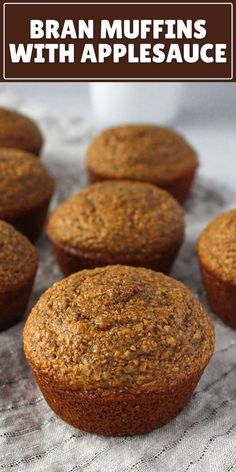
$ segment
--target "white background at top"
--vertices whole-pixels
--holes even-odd
[[[236,83],[184,83],[182,97],[178,113],[171,126],[185,135],[191,144],[195,147],[199,154],[201,163],[199,173],[205,176],[219,180],[230,186],[236,187]],[[89,90],[89,84],[83,83],[5,83],[0,86],[0,92],[9,91],[16,95],[47,107],[59,114],[67,116],[81,116],[92,122],[96,127],[96,122],[91,102]]]

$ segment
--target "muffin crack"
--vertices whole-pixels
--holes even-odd
[[[110,266],[104,268],[79,272],[57,283],[43,295],[28,318],[24,333],[24,344],[27,357],[45,373],[59,382],[66,378],[66,386],[81,390],[101,392],[108,391],[150,391],[173,384],[178,373],[185,375],[192,372],[196,362],[203,367],[208,355],[214,344],[214,333],[207,315],[201,305],[188,289],[180,283],[161,274],[146,269],[123,266]]]

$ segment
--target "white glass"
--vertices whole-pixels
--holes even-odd
[[[90,87],[93,110],[99,126],[109,126],[126,123],[149,123],[163,125],[170,124],[176,116],[179,110],[181,99],[182,83],[103,83],[97,82],[95,83],[90,83]]]

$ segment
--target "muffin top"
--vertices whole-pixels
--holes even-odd
[[[87,164],[90,171],[101,176],[103,178],[121,178],[154,182],[160,185],[167,183],[191,170],[197,166],[197,157],[195,152],[181,136],[170,129],[147,125],[128,125],[105,130],[93,140],[88,150],[87,157]]]
[[[222,214],[221,214],[208,225],[201,234],[197,245],[197,249],[199,257],[204,265],[204,268],[214,274],[219,279],[229,283],[236,284],[236,210],[231,210]]]
[[[22,286],[28,282],[36,272],[38,263],[38,259],[36,250],[29,240],[7,223],[0,220],[0,294],[6,293],[9,290]]]
[[[21,149],[32,153],[37,155],[40,151],[43,141],[41,133],[34,121],[27,117],[19,113],[4,108],[0,108],[0,147],[7,147]]]
[[[5,219],[20,215],[24,211],[29,210],[40,204],[50,197],[53,191],[53,179],[49,174],[45,166],[31,154],[24,151],[7,148],[0,148],[0,218]]]
[[[187,287],[181,283],[160,273],[146,269],[117,265],[97,269],[80,271],[56,283],[43,294],[28,318],[24,331],[24,347],[26,356],[33,367],[64,388],[70,388],[93,393],[107,394],[117,392],[142,392],[163,391],[185,381],[189,375],[199,374],[205,366],[212,354],[214,346],[214,329],[204,308]]]
[[[92,185],[69,199],[58,207],[49,219],[47,230],[49,235],[53,240],[73,248],[90,257],[104,258],[104,256],[114,261],[120,257],[130,257],[137,260],[145,256],[161,253],[167,251],[183,238],[184,224],[183,211],[178,203],[166,192],[151,184],[127,181],[104,181]]]

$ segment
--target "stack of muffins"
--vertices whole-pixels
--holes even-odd
[[[0,330],[7,329],[22,318],[30,296],[37,269],[38,261],[36,250],[30,241],[36,241],[42,230],[53,191],[54,185],[53,180],[45,166],[37,158],[42,146],[43,141],[41,133],[36,124],[30,119],[18,113],[0,108]]]
[[[59,266],[66,277],[49,288],[40,298],[30,313],[24,328],[24,351],[40,389],[51,408],[65,421],[78,428],[105,435],[131,435],[147,432],[166,424],[182,410],[198,382],[213,353],[214,347],[214,329],[206,310],[188,288],[178,281],[164,274],[168,274],[184,239],[184,209],[180,206],[187,198],[198,164],[196,153],[181,136],[171,130],[152,126],[137,125],[113,128],[101,133],[90,145],[87,157],[87,168],[93,184],[71,197],[56,208],[47,221],[46,232],[51,241]],[[53,191],[53,179],[36,157],[42,145],[42,137],[36,125],[30,120],[16,113],[0,109],[0,219],[0,258],[0,329],[5,329],[22,317],[30,295],[38,263],[36,251],[28,238],[34,242],[42,228]],[[236,328],[236,245],[235,241],[236,211],[231,211],[215,220],[200,236],[197,248],[203,279],[210,305],[229,325]]]

